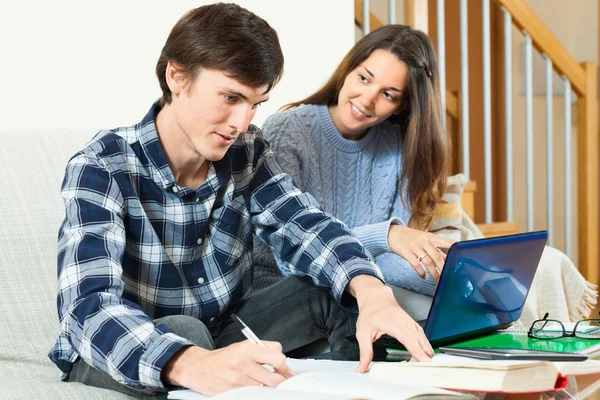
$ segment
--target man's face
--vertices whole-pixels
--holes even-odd
[[[267,101],[269,96],[266,85],[258,88],[249,87],[228,76],[223,71],[204,69],[198,75],[195,80],[175,88],[170,106],[174,116],[174,121],[188,143],[181,143],[186,147],[191,146],[204,158],[210,161],[216,161],[222,159],[229,148],[239,135],[245,132],[253,118],[260,103]]]

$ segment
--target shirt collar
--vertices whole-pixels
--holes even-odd
[[[156,128],[155,121],[157,114],[162,110],[157,100],[151,107],[140,123],[136,127],[139,143],[149,161],[151,162],[156,172],[153,177],[154,181],[158,184],[165,190],[174,192],[181,196],[185,195],[193,191],[187,188],[178,187],[174,176],[168,164],[165,152],[160,142]],[[229,150],[222,159],[212,163],[217,177],[219,187],[226,185],[231,176],[231,164]],[[217,190],[210,181],[210,176],[206,180],[207,185],[203,183],[198,191],[203,193],[205,185],[208,189]]]

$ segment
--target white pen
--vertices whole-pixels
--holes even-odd
[[[232,313],[231,318],[234,322],[234,323],[238,324],[241,329],[242,334],[250,341],[264,348],[267,348],[264,344],[244,322],[234,313]],[[266,364],[262,364],[262,366],[271,372],[276,372],[272,366]],[[292,374],[294,374],[293,370],[288,366],[289,372]]]
[[[254,343],[259,345],[262,347],[267,347],[261,341],[243,321],[234,313],[232,313],[231,316],[232,320],[240,326],[242,334],[249,340]]]

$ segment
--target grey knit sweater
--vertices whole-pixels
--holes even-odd
[[[401,202],[398,183],[402,160],[400,136],[392,124],[385,122],[372,128],[362,139],[356,141],[344,139],[333,123],[327,107],[323,105],[303,105],[272,115],[266,120],[262,129],[264,136],[270,143],[277,159],[283,170],[291,175],[299,189],[313,195],[321,205],[322,209],[347,224],[375,258],[383,273],[387,283],[432,296],[436,285],[431,278],[424,282],[406,261],[390,251],[387,238],[390,224],[403,224],[408,222],[410,215]],[[282,273],[276,266],[273,256],[267,247],[256,240],[254,253],[255,289],[261,289],[281,279]],[[280,263],[284,274],[288,273]]]

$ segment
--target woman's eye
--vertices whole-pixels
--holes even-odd
[[[393,101],[396,99],[389,93],[387,92],[384,92],[384,95],[388,100]]]
[[[360,74],[358,74],[359,78],[360,81],[362,82],[366,82],[368,81],[366,77],[364,75]]]

